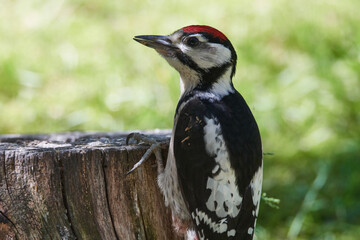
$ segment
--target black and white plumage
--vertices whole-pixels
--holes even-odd
[[[147,35],[134,37],[135,40],[154,49],[168,61],[180,74],[181,95],[175,113],[174,124],[166,167],[159,173],[158,184],[164,195],[166,204],[172,209],[173,221],[179,232],[187,232],[188,239],[192,238],[213,240],[220,239],[253,239],[256,221],[258,214],[262,182],[262,149],[259,131],[254,118],[244,99],[233,87],[232,80],[235,70],[237,57],[234,48],[224,34],[217,30],[207,26],[193,25],[181,29],[168,36]]]

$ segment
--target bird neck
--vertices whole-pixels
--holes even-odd
[[[235,91],[232,81],[232,66],[226,69],[225,72],[216,79],[211,81],[207,81],[207,79],[202,79],[202,76],[195,71],[190,74],[180,74],[180,83],[181,97],[192,91],[196,90],[197,91],[210,93],[215,95],[220,98],[221,98]]]

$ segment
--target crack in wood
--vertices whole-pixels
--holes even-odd
[[[52,240],[53,238],[51,234],[48,229],[47,225],[46,224],[44,224],[44,227],[47,234],[50,238]],[[44,223],[45,223],[46,223],[46,221],[44,217],[42,215],[41,218]]]
[[[110,203],[108,190],[108,186],[106,174],[105,168],[107,167],[105,163],[106,159],[105,153],[102,151],[101,150],[102,167],[104,182],[105,190],[105,194],[107,205],[107,206],[109,213],[112,226],[116,239],[117,240],[119,240],[119,237],[115,227],[113,216],[113,214],[110,208]]]
[[[15,235],[15,239],[17,240],[18,239],[17,235],[19,234],[18,230],[15,224],[4,212],[0,211],[0,223],[8,224],[7,223],[9,222],[15,230],[16,231]]]
[[[65,186],[65,178],[63,162],[60,156],[59,152],[56,152],[56,158],[59,164],[60,182],[62,198],[65,210],[66,217],[67,217],[70,228],[72,233],[75,238],[75,239],[79,239],[77,235],[73,226],[72,221],[70,214],[69,206],[67,200]]]
[[[11,223],[14,228],[16,228],[16,225],[12,221],[6,214],[6,213],[0,210],[0,216],[1,214],[0,219],[0,223],[5,223],[3,224]]]
[[[146,240],[147,239],[146,234],[144,222],[141,210],[139,204],[139,199],[137,190],[136,183],[134,183],[133,188],[134,197],[133,195],[134,202],[133,202],[135,209],[135,213],[139,219],[137,219],[141,221],[136,221],[139,225],[139,236],[141,240],[141,236],[144,236]],[[129,166],[130,161],[131,162],[129,158],[130,155],[129,150],[126,146],[124,149],[125,151],[128,164],[126,167],[128,170]],[[125,175],[126,178],[129,176]],[[136,239],[138,239],[137,237]]]
[[[142,212],[143,212],[141,204],[139,197],[138,200],[136,201],[138,201],[140,216],[143,227],[145,238],[145,240],[148,240],[147,232],[146,231],[146,227],[143,214]],[[138,194],[137,195],[138,197]]]
[[[6,155],[4,150],[3,152],[3,169],[5,182],[6,188],[6,192],[7,192],[10,199],[11,200],[10,203],[11,205],[14,202],[12,198],[11,193],[9,186],[7,175],[6,164]],[[19,233],[19,231],[15,223],[4,213],[0,211],[2,216],[9,221],[14,228],[15,230],[15,238],[18,239],[17,236]],[[15,161],[15,158],[14,159]]]
[[[138,196],[137,189],[135,189],[136,195],[136,204],[138,209],[138,213],[141,221],[140,226],[141,229],[144,235],[145,239],[146,240],[148,239],[147,235],[146,230],[144,219],[141,206],[139,197]]]
[[[7,194],[8,192],[9,197],[11,200],[12,203],[13,201],[13,199],[11,197],[11,193],[9,187],[9,185],[7,177],[6,163],[6,159],[5,152],[4,150],[4,162],[3,166],[4,176],[6,188]]]

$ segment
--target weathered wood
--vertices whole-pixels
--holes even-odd
[[[143,145],[125,145],[126,133],[105,134],[69,133],[67,134],[37,135],[0,135],[0,239],[154,239],[181,239],[174,233],[171,223],[170,211],[164,205],[163,197],[159,191],[156,181],[157,172],[154,157],[127,177],[126,173],[141,157],[149,146]],[[155,134],[162,140],[169,140],[168,133]],[[168,154],[164,151],[164,157]]]

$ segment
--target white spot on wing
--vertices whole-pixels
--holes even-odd
[[[233,229],[229,231],[228,230],[227,235],[228,237],[233,236],[235,236],[236,232],[236,231],[237,230]]]
[[[196,219],[198,219],[198,221],[203,223],[207,225],[213,232],[218,233],[222,233],[226,232],[227,228],[228,228],[227,223],[227,219],[225,218],[222,219],[218,222],[213,221],[206,213],[197,208],[194,210],[196,211],[191,213],[192,218],[196,220],[196,224],[199,225]]]
[[[252,235],[253,231],[253,229],[254,228],[250,227],[248,229],[248,234],[251,235]]]
[[[214,174],[219,170],[219,165],[216,165],[212,171],[213,175]]]
[[[255,173],[250,183],[250,186],[252,190],[252,196],[253,204],[257,207],[256,212],[256,216],[258,216],[259,205],[260,201],[262,184],[262,176],[263,174],[262,167],[261,165]]]
[[[205,240],[205,238],[203,230],[199,231],[198,230],[198,235],[200,239],[198,240]]]
[[[211,189],[211,193],[206,203],[207,208],[211,211],[215,212],[217,216],[222,218],[227,216],[236,217],[240,211],[242,200],[237,188],[235,173],[231,167],[228,152],[222,134],[220,125],[216,118],[210,119],[205,117],[204,138],[206,150],[209,155],[214,156],[217,163],[213,171],[218,172],[217,165],[221,168],[218,174],[213,177],[209,177],[207,181],[207,189]]]

